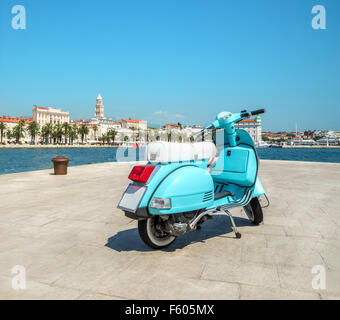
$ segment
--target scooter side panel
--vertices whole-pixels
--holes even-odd
[[[208,160],[203,160],[201,161],[194,161],[180,162],[165,164],[159,164],[155,166],[157,171],[146,185],[147,189],[140,203],[139,207],[148,207],[149,200],[152,195],[154,191],[162,181],[164,179],[173,172],[180,168],[189,166],[193,166],[201,168],[207,168]],[[156,165],[152,164],[148,163],[148,165]],[[133,185],[137,183],[132,182]]]
[[[161,210],[149,207],[148,208],[150,214],[169,214],[192,211],[208,207],[213,203],[214,195],[214,183],[209,173],[202,168],[194,166],[188,166],[186,167],[182,167],[172,173],[161,182],[152,197],[150,203],[154,197],[163,198],[170,198],[172,207],[169,209],[163,209]]]

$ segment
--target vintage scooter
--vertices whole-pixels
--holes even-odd
[[[118,208],[122,209],[127,217],[138,220],[139,235],[145,244],[153,248],[158,249],[168,246],[179,236],[191,230],[199,229],[202,223],[212,218],[211,213],[224,212],[230,217],[233,229],[237,238],[241,238],[229,209],[237,207],[243,207],[250,221],[257,225],[263,221],[263,214],[259,199],[260,195],[265,195],[265,191],[258,177],[259,161],[253,141],[247,131],[234,129],[236,123],[251,116],[265,113],[264,108],[252,112],[242,111],[238,113],[223,112],[217,115],[216,120],[200,132],[196,137],[202,136],[212,130],[215,142],[175,143],[157,141],[149,144],[147,148],[147,165],[134,166],[128,178],[132,181],[121,198]]]

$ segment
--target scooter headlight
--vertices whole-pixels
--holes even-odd
[[[151,208],[160,209],[170,209],[171,207],[171,202],[170,198],[153,198],[153,199],[151,203]]]

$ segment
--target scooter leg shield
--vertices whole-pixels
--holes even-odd
[[[257,178],[254,191],[253,196],[253,197],[257,197],[266,193],[264,188],[259,178],[257,176]]]

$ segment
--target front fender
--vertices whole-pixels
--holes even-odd
[[[264,188],[259,178],[257,177],[254,191],[253,196],[254,198],[264,194],[266,193]]]
[[[161,214],[171,214],[196,210],[205,208],[210,206],[213,204],[214,194],[214,183],[209,173],[205,169],[195,166],[186,166],[178,169],[169,174],[158,186],[155,191],[150,200],[148,209],[149,213],[154,215]],[[161,198],[171,198],[171,208],[161,210],[149,207],[154,197]]]

